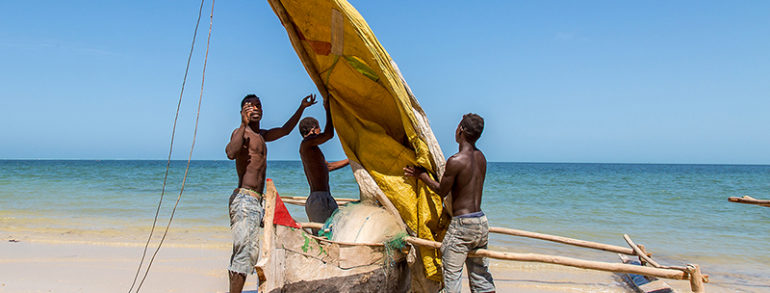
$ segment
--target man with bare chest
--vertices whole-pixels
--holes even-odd
[[[229,200],[229,210],[233,240],[233,250],[229,269],[230,293],[241,293],[247,275],[253,272],[259,253],[259,230],[264,210],[262,198],[265,182],[267,149],[265,142],[273,141],[289,134],[296,125],[305,108],[316,103],[315,95],[310,94],[303,99],[300,106],[290,119],[281,127],[266,129],[259,128],[262,117],[262,105],[260,99],[254,95],[248,95],[242,100],[240,113],[241,119],[240,127],[234,130],[230,140],[225,149],[228,159],[235,160],[237,173],[239,178],[238,188],[235,189]]]
[[[348,159],[330,163],[326,161],[325,157],[319,146],[334,137],[334,131],[331,113],[329,107],[329,98],[324,99],[324,107],[326,111],[326,123],[322,134],[317,120],[311,117],[307,117],[300,121],[299,128],[300,133],[303,137],[299,150],[307,180],[310,187],[310,194],[306,200],[305,209],[310,222],[323,223],[327,220],[338,207],[337,203],[331,195],[329,183],[329,172],[343,167],[348,164]],[[313,234],[317,234],[319,229],[312,229]]]
[[[495,288],[493,280],[489,270],[489,263],[487,257],[466,257],[469,251],[481,248],[486,249],[488,244],[488,225],[487,218],[481,210],[481,201],[486,169],[486,160],[484,155],[475,145],[483,130],[484,121],[478,114],[465,114],[456,130],[455,137],[459,145],[459,152],[447,159],[445,172],[439,182],[433,180],[423,168],[408,166],[404,169],[406,175],[418,178],[447,201],[446,207],[450,208],[453,216],[441,246],[444,288],[443,292],[460,292],[462,276],[463,264],[467,266],[471,292],[494,292]],[[445,197],[451,192],[451,196]]]

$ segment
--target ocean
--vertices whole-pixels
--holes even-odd
[[[757,198],[770,198],[770,165],[583,164],[575,163],[489,163],[482,206],[492,226],[520,229],[624,246],[623,233],[628,234],[635,242],[644,244],[660,263],[672,265],[697,263],[713,282],[733,283],[770,292],[770,208],[728,202],[727,197],[747,195]],[[0,229],[3,239],[30,237],[51,241],[110,242],[132,245],[143,245],[152,224],[161,191],[166,161],[104,160],[0,160]],[[192,161],[184,192],[169,233],[169,245],[208,245],[225,249],[230,242],[227,200],[238,182],[233,161]],[[617,255],[503,235],[490,235],[490,248],[507,251],[547,253],[605,261],[617,261]],[[300,161],[269,161],[267,176],[275,180],[279,194],[286,196],[307,196],[308,188]],[[178,195],[186,161],[173,161],[158,223],[161,234]],[[330,177],[332,192],[336,197],[358,198],[358,188],[349,167],[331,173]],[[289,206],[290,212],[299,221],[306,221],[303,207]]]

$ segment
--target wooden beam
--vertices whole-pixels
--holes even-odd
[[[309,228],[320,229],[322,228],[324,224],[323,223],[307,222],[299,222],[298,225],[303,228]]]
[[[521,253],[501,252],[484,249],[478,249],[470,252],[467,256],[474,257],[488,257],[497,259],[530,262],[540,262],[587,269],[623,273],[629,273],[671,279],[684,280],[688,279],[688,273],[676,270],[647,267],[617,263],[610,263],[584,260],[574,258],[550,255],[529,253]],[[440,248],[441,243],[433,241],[412,237],[405,237],[405,241],[414,245],[424,246],[436,248]]]
[[[259,262],[255,265],[262,268],[268,263],[269,255],[272,250],[275,227],[273,223],[277,193],[273,180],[267,179],[266,181],[265,192],[263,196],[265,206],[264,207],[263,223],[264,223],[263,233],[264,237],[260,249],[261,256]]]
[[[290,204],[304,206],[306,205],[306,200],[302,199],[286,199],[282,197],[282,201],[286,204]],[[335,198],[335,200],[338,205],[339,206],[343,206],[348,204],[352,201],[337,201]]]
[[[595,249],[629,255],[637,255],[633,250],[629,248],[582,240],[564,237],[521,230],[497,227],[490,227],[488,232],[525,237],[549,241],[582,247]]]
[[[308,197],[295,196],[281,196],[281,199],[284,200],[289,199],[296,200],[300,200],[304,201],[307,200]],[[345,198],[335,198],[335,201],[340,202],[352,202],[359,201],[359,199]]]

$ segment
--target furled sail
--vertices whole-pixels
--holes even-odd
[[[363,18],[354,7],[344,0],[268,0],[287,31],[293,46],[307,71],[324,97],[329,98],[334,124],[343,148],[351,162],[356,178],[362,190],[362,199],[376,199],[377,194],[386,196],[388,200],[380,200],[381,204],[389,206],[398,212],[411,233],[421,238],[435,240],[443,233],[446,217],[442,218],[443,208],[441,198],[417,179],[403,176],[403,167],[410,165],[420,165],[436,176],[443,173],[444,157],[430,128],[425,114],[389,55],[380,44]],[[429,279],[440,280],[440,258],[437,250],[429,248],[419,248],[426,275]]]

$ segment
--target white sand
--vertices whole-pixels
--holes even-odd
[[[135,273],[144,243],[108,242],[88,242],[76,239],[57,240],[16,237],[21,242],[8,242],[9,236],[0,231],[0,292],[127,292]],[[200,245],[173,240],[165,244],[155,261],[141,292],[227,292],[227,267],[230,251],[225,243],[212,243]],[[630,292],[614,274],[552,265],[517,262],[493,261],[491,268],[499,292]],[[761,292],[767,288],[742,287],[738,284],[720,284],[718,279],[707,285],[707,292]],[[668,281],[678,289],[687,292],[689,288],[687,281]],[[257,286],[252,275],[247,280],[245,292],[255,292]],[[465,278],[464,291],[469,292]]]

